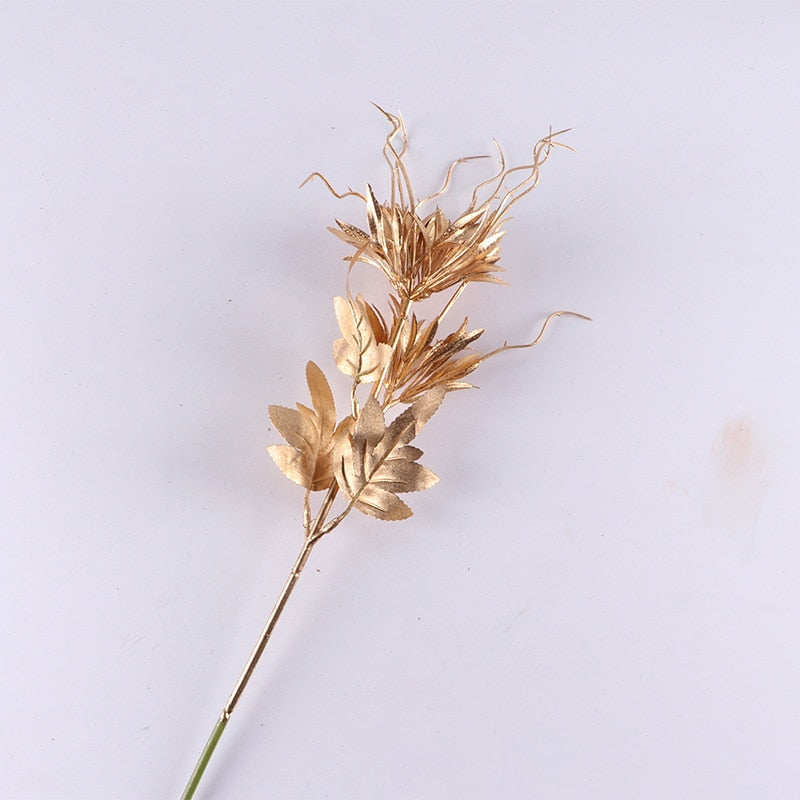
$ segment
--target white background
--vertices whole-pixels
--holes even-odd
[[[416,516],[399,525],[353,517],[318,547],[212,762],[198,798],[372,799],[377,798],[797,798],[800,794],[798,411],[800,12],[797,3],[639,4],[403,4],[3,4],[0,8],[0,436],[1,702],[0,795],[7,799],[177,797],[301,544],[301,490],[284,479],[264,450],[278,440],[266,417],[267,404],[308,400],[302,368],[309,357],[323,365],[344,408],[348,383],[334,368],[329,344],[337,334],[330,298],[344,289],[343,247],[325,229],[334,216],[364,225],[359,201],[337,201],[318,183],[296,190],[307,173],[319,168],[338,186],[387,185],[380,149],[387,127],[369,100],[403,113],[412,139],[408,163],[420,195],[436,189],[451,158],[492,151],[495,136],[512,162],[522,162],[549,125],[568,128],[577,153],[555,152],[535,193],[515,208],[502,258],[511,288],[473,287],[462,304],[489,347],[530,338],[548,311],[568,307],[595,318],[558,320],[538,349],[497,358],[475,375],[481,390],[450,395],[419,441],[441,484],[411,500]],[[452,211],[493,168],[481,162],[464,167],[454,188]]]

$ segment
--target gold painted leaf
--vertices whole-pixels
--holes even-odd
[[[290,480],[312,491],[327,489],[333,478],[333,452],[336,424],[336,415],[333,395],[322,370],[313,362],[309,361],[306,370],[306,376],[312,401],[313,409],[298,403],[296,410],[274,405],[269,407],[269,416],[276,429],[289,445],[272,445],[268,450],[275,463]]]
[[[376,199],[371,186],[367,184],[366,206],[368,223],[372,237],[378,239],[382,247],[385,243],[383,235],[383,225],[381,207]]]
[[[306,368],[306,378],[316,415],[320,422],[323,438],[328,439],[332,436],[336,423],[336,416],[334,398],[329,384],[321,368],[313,362],[309,361]]]
[[[409,506],[393,493],[380,487],[369,484],[362,490],[354,507],[366,514],[387,521],[397,521],[408,518],[414,514]]]
[[[421,491],[434,485],[438,480],[437,476],[421,464],[398,457],[394,458],[389,457],[376,471],[369,483],[391,492],[404,492]]]
[[[307,462],[303,454],[292,446],[286,445],[272,445],[267,448],[270,455],[277,466],[290,480],[306,488],[309,488],[309,470]]]
[[[362,245],[363,243],[368,242],[370,238],[368,234],[354,225],[335,219],[336,222],[340,229],[327,228],[344,241],[350,244]]]
[[[352,431],[338,436],[334,462],[334,474],[341,490],[355,508],[366,514],[385,520],[400,520],[412,515],[411,509],[397,497],[397,493],[425,490],[439,481],[436,475],[417,461],[422,454],[421,450],[408,444],[440,406],[445,393],[445,388],[438,388],[426,393],[404,411],[387,428],[381,406],[373,396],[364,405]]]
[[[334,297],[334,305],[338,323],[343,336],[334,342],[333,351],[335,361],[339,369],[358,383],[371,383],[379,379],[391,355],[391,348],[385,343],[378,340],[386,334],[382,327],[375,329],[381,323],[374,309],[359,295],[355,298]]]
[[[317,432],[312,420],[298,410],[272,405],[269,409],[269,416],[276,429],[291,446],[299,450],[309,450],[314,447],[314,442],[317,437]]]

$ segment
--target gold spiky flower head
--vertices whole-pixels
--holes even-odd
[[[350,261],[372,264],[384,273],[400,300],[420,301],[435,293],[474,281],[505,283],[499,277],[500,242],[505,232],[502,227],[511,206],[536,186],[540,168],[554,146],[566,146],[554,139],[563,132],[551,133],[536,144],[531,163],[506,169],[502,150],[498,147],[500,169],[496,175],[476,187],[467,208],[451,221],[439,207],[425,214],[422,208],[446,191],[456,165],[482,156],[458,159],[450,165],[442,188],[434,194],[417,202],[404,162],[407,146],[407,136],[402,118],[378,108],[393,125],[384,145],[384,154],[391,171],[391,190],[389,203],[378,202],[369,183],[364,194],[352,191],[342,194],[335,193],[337,197],[356,196],[365,201],[368,232],[350,223],[336,220],[338,227],[329,230],[355,249]],[[522,179],[509,186],[508,178],[521,173]]]

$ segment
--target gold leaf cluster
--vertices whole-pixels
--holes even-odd
[[[446,192],[455,166],[471,159],[461,158],[451,163],[440,191],[417,202],[404,162],[408,138],[401,118],[381,110],[392,126],[382,151],[390,169],[391,189],[388,201],[379,203],[370,183],[363,194],[351,190],[339,195],[320,173],[315,173],[338,198],[355,196],[365,204],[367,229],[338,220],[333,232],[351,248],[346,297],[334,297],[334,308],[341,335],[333,344],[333,358],[339,370],[351,379],[351,410],[338,423],[332,391],[320,367],[309,361],[306,371],[312,407],[297,404],[297,409],[270,406],[270,419],[288,444],[269,447],[269,453],[286,476],[306,489],[306,534],[313,539],[330,531],[353,509],[383,520],[400,520],[412,515],[410,507],[397,495],[429,488],[439,479],[418,461],[423,452],[410,443],[440,405],[446,393],[473,386],[465,379],[488,358],[505,350],[536,345],[551,318],[567,312],[557,312],[546,319],[538,337],[530,344],[498,347],[487,354],[470,349],[483,334],[483,328],[470,329],[467,318],[456,328],[443,332],[443,320],[470,282],[505,283],[498,277],[501,242],[509,208],[537,185],[540,167],[558,143],[553,133],[536,143],[530,164],[508,168],[498,146],[500,166],[495,176],[477,185],[464,211],[450,219],[438,207],[424,212],[424,206]],[[390,283],[386,314],[361,294],[350,294],[349,271],[360,262],[376,267]],[[443,292],[449,292],[438,313],[423,319],[417,316],[414,304]],[[311,520],[309,494],[318,490],[327,492],[315,519]],[[346,503],[338,515],[327,520],[337,495]],[[397,404],[406,407],[387,422],[386,413]]]
[[[412,402],[423,393],[439,386],[443,387],[448,391],[473,387],[463,379],[476,369],[487,356],[478,352],[464,352],[484,333],[483,329],[467,330],[468,322],[466,318],[460,327],[443,338],[437,340],[438,319],[426,324],[413,316],[406,328],[407,334],[402,337],[397,356],[392,362],[388,382],[398,393],[395,399],[403,404]]]

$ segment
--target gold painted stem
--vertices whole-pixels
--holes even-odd
[[[283,588],[255,646],[222,712],[222,716],[229,719],[254,671],[261,656],[281,615],[314,545],[317,540],[307,536]]]
[[[283,611],[315,544],[323,535],[322,528],[337,493],[338,487],[334,481],[328,491],[313,525],[308,533],[280,594],[267,620],[260,636],[236,684],[216,723],[182,795],[180,800],[189,800],[193,797],[213,753],[232,714],[264,651],[274,629]]]
[[[397,321],[396,326],[392,333],[390,345],[392,355],[387,362],[378,381],[374,384],[370,394],[371,397],[377,397],[382,388],[383,388],[389,372],[394,354],[398,345],[403,328],[407,320],[413,302],[410,298],[405,297],[401,304]]]

